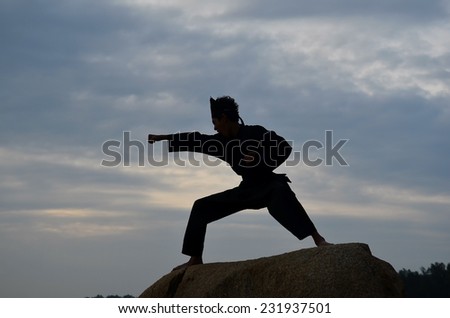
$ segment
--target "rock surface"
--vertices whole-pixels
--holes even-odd
[[[349,243],[316,248],[310,248],[275,256],[237,262],[221,263],[214,263],[192,266],[185,270],[178,270],[165,275],[142,293],[139,297],[143,298],[186,297],[247,297],[276,298],[295,297],[299,298],[308,297],[316,298],[379,297],[403,297],[403,286],[398,274],[390,264],[373,256],[367,244],[358,243]]]

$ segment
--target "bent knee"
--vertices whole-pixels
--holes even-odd
[[[208,205],[207,201],[203,198],[201,198],[194,201],[192,208],[192,213],[199,213],[203,212],[208,209]]]
[[[294,194],[290,187],[286,183],[278,182],[274,184],[271,190],[272,194],[284,196],[291,196]]]

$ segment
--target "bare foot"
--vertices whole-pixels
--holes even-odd
[[[191,266],[196,265],[203,264],[202,257],[196,257],[194,256],[190,258],[188,262],[185,263],[175,267],[172,271],[178,270],[181,269],[185,269]]]
[[[312,237],[317,247],[320,247],[333,245],[333,244],[326,241],[324,237],[323,237],[317,232],[316,232],[312,234]]]
[[[331,243],[330,243],[325,240],[318,242],[316,244],[317,247],[330,246],[335,244]]]

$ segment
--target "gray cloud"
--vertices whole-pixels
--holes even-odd
[[[246,17],[254,17],[266,19],[309,18],[325,17],[330,18],[349,18],[353,17],[362,18],[386,18],[429,22],[434,21],[438,18],[445,19],[448,6],[445,1],[440,0],[425,2],[419,0],[409,1],[404,0],[384,1],[366,1],[348,0],[340,1],[336,0],[330,1],[326,0],[312,1],[283,1],[282,3],[271,0],[266,0],[262,1],[246,1],[242,7],[237,10],[236,14],[240,14]]]
[[[115,1],[3,1],[0,5],[0,94],[2,102],[0,109],[0,249],[7,260],[0,295],[4,297],[93,296],[98,293],[137,293],[182,260],[178,253],[190,206],[195,198],[233,186],[240,180],[224,167],[178,167],[170,156],[169,167],[136,167],[136,148],[132,154],[132,167],[101,168],[103,142],[113,139],[122,140],[124,131],[130,131],[132,139],[145,142],[146,134],[194,130],[212,132],[208,104],[209,96],[229,94],[237,98],[245,123],[265,125],[292,141],[298,151],[306,140],[325,141],[325,130],[333,130],[334,140],[350,139],[341,152],[351,166],[281,167],[294,180],[292,186],[319,227],[333,242],[364,241],[372,246],[376,255],[394,263],[397,268],[425,266],[434,261],[450,261],[447,249],[447,225],[449,174],[445,164],[449,149],[449,93],[448,4],[443,1],[381,1],[363,4],[358,1],[286,1],[230,2],[217,9],[213,4],[197,3],[193,9],[184,4],[136,6]],[[309,241],[299,243],[262,211],[236,215],[212,225],[208,235],[208,261],[250,258],[311,245]],[[115,281],[127,266],[135,271],[125,281]],[[420,259],[410,247],[412,242],[427,252]],[[38,262],[38,272],[32,273],[27,264]],[[409,251],[399,256],[398,249]],[[65,268],[73,269],[65,277]],[[239,242],[240,250],[231,249]]]

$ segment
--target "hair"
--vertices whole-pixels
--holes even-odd
[[[221,96],[223,97],[218,97],[214,102],[216,109],[220,109],[221,113],[226,114],[229,119],[229,120],[238,122],[240,118],[239,113],[239,106],[233,98],[229,96]]]

